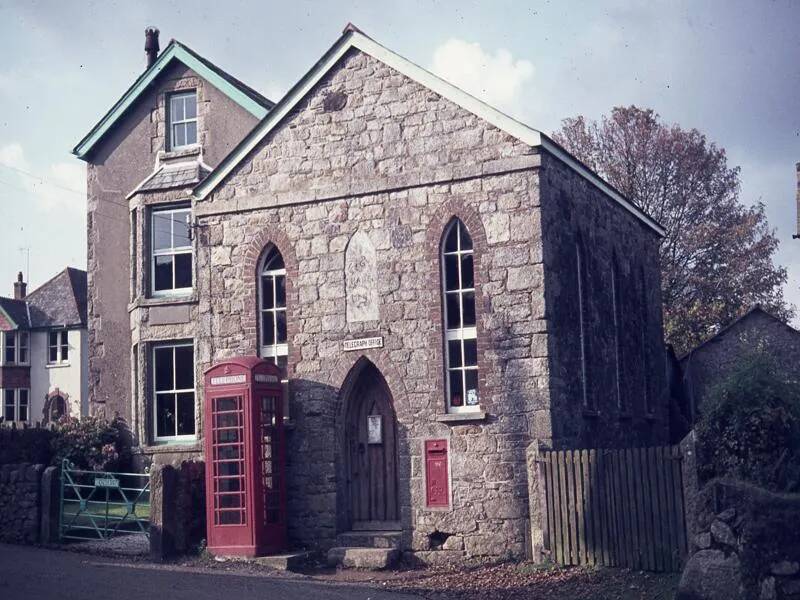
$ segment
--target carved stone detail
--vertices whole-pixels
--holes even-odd
[[[345,256],[346,308],[346,317],[348,322],[358,322],[378,320],[379,316],[377,281],[377,258],[376,251],[368,235],[362,231],[358,231],[353,235],[348,244]]]

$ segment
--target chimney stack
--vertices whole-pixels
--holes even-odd
[[[19,300],[25,300],[26,294],[27,284],[23,280],[23,276],[22,272],[18,272],[17,280],[14,284],[14,299]]]
[[[159,52],[159,29],[153,26],[150,26],[145,29],[145,43],[146,67],[150,68],[155,62]]]

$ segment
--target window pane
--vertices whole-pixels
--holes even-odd
[[[274,312],[268,311],[262,313],[262,345],[269,346],[275,344],[274,323]]]
[[[239,413],[232,412],[230,413],[226,412],[215,415],[215,426],[218,428],[222,428],[239,427]]]
[[[276,329],[277,327],[276,342],[279,343],[285,343],[287,339],[286,311],[277,311],[276,314]]]
[[[177,395],[177,435],[193,435],[195,432],[195,402],[194,393],[182,393]]]
[[[463,406],[463,395],[462,372],[461,370],[454,370],[449,372],[450,388],[450,402],[451,406]]]
[[[28,414],[28,389],[18,389],[19,397],[19,421],[27,421],[29,417]]]
[[[175,394],[156,394],[156,437],[175,436]]]
[[[12,389],[6,389],[4,392],[4,402],[5,408],[4,413],[4,417],[6,421],[15,421],[15,391]]]
[[[445,290],[455,290],[459,289],[458,266],[458,255],[444,255],[445,265]]]
[[[468,327],[475,326],[476,322],[475,309],[475,301],[474,292],[465,292],[462,294],[463,310],[463,326]]]
[[[269,309],[274,308],[275,300],[274,301],[273,276],[263,276],[261,280],[262,286],[262,309]]]
[[[196,118],[197,114],[197,100],[196,93],[191,94],[187,94],[184,98],[184,103],[185,119],[192,119]]]
[[[240,467],[241,463],[237,461],[238,462],[229,462],[219,463],[219,475],[226,476],[231,476],[240,475],[241,471]]]
[[[478,371],[474,369],[465,371],[466,389],[466,405],[471,406],[479,405],[478,394]]]
[[[186,145],[197,144],[197,125],[196,121],[186,123],[184,126],[185,127]]]
[[[173,147],[180,147],[186,145],[185,125],[181,123],[173,126],[174,135],[173,136]]]
[[[457,241],[457,226],[453,225],[450,229],[445,240],[444,249],[445,252],[455,252],[458,246]]]
[[[69,359],[69,347],[65,339],[62,343],[61,348],[61,361],[68,361]]]
[[[162,348],[156,348],[154,352],[155,386],[156,391],[168,390],[172,390],[174,381],[173,372],[173,351],[172,347],[164,347]]]
[[[182,96],[172,96],[170,104],[170,116],[171,122],[174,122],[183,120],[185,116],[184,105],[184,100]]]
[[[477,366],[477,340],[473,339],[468,340],[464,340],[464,366]]]
[[[172,213],[171,217],[173,229],[173,248],[189,247],[191,245],[189,231],[189,225],[190,211],[180,211],[178,212]]]
[[[225,398],[216,398],[214,410],[217,412],[224,412],[237,410],[240,402],[241,397],[229,397]]]
[[[286,307],[285,276],[279,275],[275,277],[275,299],[277,307]]]
[[[467,231],[466,227],[459,221],[458,225],[460,230],[460,250],[470,250],[473,248],[472,241],[471,237]]]
[[[461,340],[449,340],[448,343],[448,366],[451,368],[456,368],[462,366],[461,345]]]
[[[447,329],[457,329],[461,327],[461,319],[459,298],[457,293],[450,293],[446,295]]]
[[[48,335],[49,346],[56,346],[58,343],[58,332],[56,331],[51,331]]]
[[[153,243],[153,250],[163,250],[171,248],[171,217],[169,213],[160,212],[153,212],[152,217]]]
[[[11,332],[7,332],[5,336],[5,362],[12,363],[16,361],[16,335]]]
[[[48,359],[50,363],[58,362],[58,347],[59,346],[55,345],[49,347],[49,354]]]
[[[265,260],[264,270],[267,271],[281,270],[285,268],[284,262],[282,256],[276,247],[272,247],[269,252]]]
[[[219,490],[221,492],[234,492],[241,491],[242,486],[242,482],[241,478],[235,477],[237,478],[227,478],[218,480]]]
[[[173,256],[157,256],[155,259],[154,274],[153,272],[154,282],[154,290],[157,291],[173,289],[172,278],[172,270]]]
[[[473,255],[471,254],[461,255],[461,288],[474,288],[474,280]]]
[[[242,524],[243,522],[242,512],[234,510],[232,511],[223,511],[219,513],[219,524],[226,525]]]
[[[175,348],[175,389],[181,390],[186,389],[194,389],[194,371],[193,350],[193,346],[180,346]]]
[[[219,496],[219,508],[238,508],[242,506],[242,499],[243,499],[241,494],[225,494]]]
[[[175,255],[175,289],[188,288],[192,288],[192,255],[189,253],[185,253]]]

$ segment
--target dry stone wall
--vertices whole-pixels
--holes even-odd
[[[41,481],[44,465],[23,464],[7,464],[0,466],[0,541],[15,543],[37,543],[39,536],[41,509]]]

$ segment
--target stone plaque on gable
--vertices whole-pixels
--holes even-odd
[[[379,319],[377,279],[377,260],[376,251],[368,235],[361,231],[357,231],[348,243],[345,256],[346,310],[346,317],[348,322],[359,322],[375,320]]]

